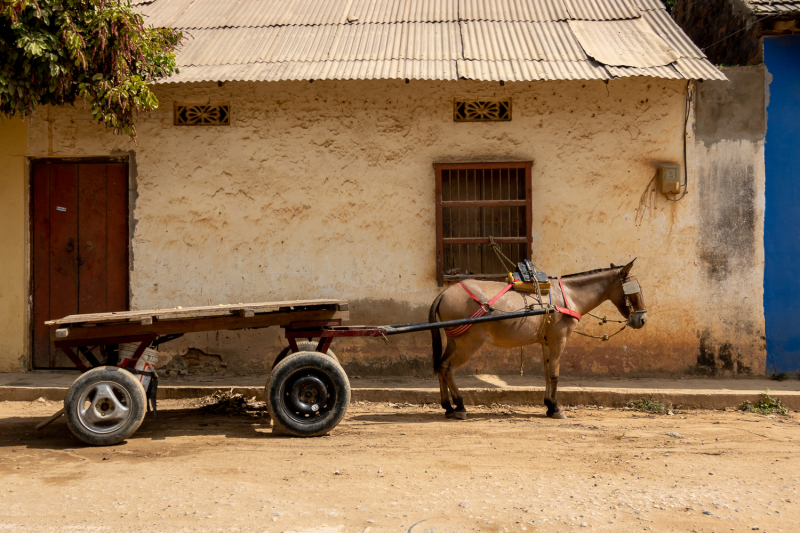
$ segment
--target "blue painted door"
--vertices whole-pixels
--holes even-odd
[[[766,178],[765,250],[766,257],[764,291],[767,345],[767,372],[800,372],[800,35],[764,38],[764,61],[773,79],[769,86],[769,103],[765,154]]]

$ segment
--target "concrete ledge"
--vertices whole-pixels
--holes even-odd
[[[632,399],[652,397],[660,402],[684,409],[721,409],[735,407],[747,400],[757,402],[762,391],[752,390],[669,389],[658,389],[566,387],[558,391],[560,404],[568,406],[581,405],[594,405],[608,407],[624,407]],[[494,403],[510,405],[543,405],[544,387],[515,387],[511,388],[461,388],[467,405],[490,405]],[[365,401],[383,403],[440,404],[438,388],[409,388],[369,387],[352,389],[352,401]],[[159,386],[158,398],[174,400],[199,398],[207,396],[218,390],[229,390],[264,401],[264,387],[250,386],[237,387],[188,385],[184,386]],[[21,387],[5,386],[0,388],[0,401],[33,401],[41,397],[53,401],[63,401],[68,387],[39,387],[29,386]],[[800,391],[769,391],[772,397],[779,398],[790,409],[800,411]]]

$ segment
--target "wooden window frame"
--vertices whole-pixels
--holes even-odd
[[[497,243],[526,243],[529,254],[532,249],[532,189],[531,180],[532,161],[513,162],[451,163],[434,163],[436,182],[435,186],[436,202],[436,235],[437,245],[436,262],[438,286],[443,287],[445,282],[454,282],[464,279],[502,280],[507,276],[502,274],[446,275],[444,271],[444,243],[489,244],[489,238],[443,238],[443,207],[520,207],[524,204],[526,221],[525,228],[526,237],[508,237],[494,238]],[[442,202],[442,170],[478,170],[508,169],[525,169],[525,200],[451,201]]]

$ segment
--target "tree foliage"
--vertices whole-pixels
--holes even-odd
[[[132,9],[129,0],[0,0],[0,113],[10,116],[18,114],[24,117],[32,114],[38,105],[70,105],[80,98],[90,107],[94,119],[117,132],[124,132],[135,138],[134,116],[137,112],[155,109],[159,104],[149,84],[177,71],[174,52],[182,39],[181,31],[146,27],[141,16]]]
[[[674,6],[675,0],[661,0],[665,7],[670,14]]]

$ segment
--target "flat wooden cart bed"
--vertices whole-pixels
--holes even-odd
[[[279,326],[289,331],[339,326],[350,317],[347,301],[318,299],[134,311],[67,316],[61,319],[45,322],[51,329],[51,338],[82,373],[67,392],[63,410],[70,430],[81,440],[93,445],[107,445],[121,442],[137,430],[150,406],[156,411],[157,375],[154,368],[157,346],[190,333],[220,330],[252,329]],[[314,436],[327,433],[341,421],[349,404],[350,390],[347,376],[333,354],[329,352],[330,339],[320,339],[318,343],[298,342],[291,337],[291,346],[279,354],[266,386],[267,405],[275,425],[296,436]]]

